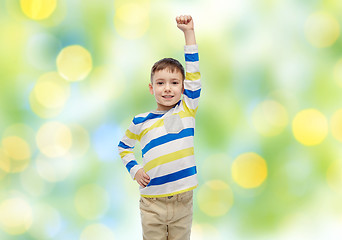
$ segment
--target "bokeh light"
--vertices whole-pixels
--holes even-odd
[[[138,38],[144,35],[148,29],[149,25],[149,1],[138,1],[128,2],[117,7],[116,9],[116,13],[114,17],[114,24],[117,31],[122,37],[129,39],[133,39]]]
[[[62,78],[60,76],[57,72],[51,72],[43,75],[39,78],[32,92],[37,100],[39,104],[46,108],[53,108],[51,109],[61,108],[65,105],[70,93],[70,87],[68,83]]]
[[[221,180],[212,180],[207,182],[198,190],[197,197],[199,208],[207,215],[213,217],[217,217],[225,215],[229,211],[233,204],[234,200],[233,193],[229,185]]]
[[[53,13],[56,8],[57,4],[57,0],[20,0],[20,2],[21,8],[25,15],[30,18],[34,20],[41,20],[47,18]]]
[[[0,150],[0,180],[6,176],[10,171],[10,160],[7,155],[6,155],[2,149],[1,147]]]
[[[2,149],[3,153],[1,154],[5,154],[8,156],[3,156],[2,160],[3,170],[6,170],[13,173],[22,171],[28,166],[31,156],[31,150],[29,144],[23,139],[17,136],[8,136],[2,139]]]
[[[257,105],[253,112],[252,118],[253,124],[258,133],[266,137],[276,136],[282,132],[288,123],[288,115],[286,110],[284,106],[277,102],[272,100],[266,100]]]
[[[315,109],[307,109],[303,110],[296,114],[295,118],[293,119],[292,126],[293,133],[297,141],[298,141],[304,145],[311,146],[320,144],[326,137],[328,132],[328,123],[326,117],[322,113]]]
[[[114,233],[106,226],[102,224],[94,224],[87,226],[83,231],[80,237],[80,240],[99,240],[97,239],[106,240],[115,240]]]
[[[69,81],[80,81],[85,79],[88,75],[92,69],[92,59],[91,55],[88,50],[83,47],[79,45],[72,45],[67,47],[66,47],[59,53],[56,61],[57,65],[58,73],[64,78]]]
[[[41,126],[37,133],[36,139],[37,145],[40,151],[48,157],[61,157],[65,155],[68,151],[72,145],[72,135],[69,128],[65,125],[59,122],[48,122]]]
[[[90,144],[90,137],[88,131],[83,127],[77,124],[73,124],[69,126],[72,137],[72,144],[68,152],[72,157],[74,159],[82,157],[89,150]]]
[[[309,42],[314,46],[319,48],[328,47],[335,43],[339,36],[340,32],[340,27],[338,21],[331,14],[324,12],[317,12],[310,15],[305,25],[305,30],[306,36]]]
[[[258,187],[266,180],[267,176],[267,165],[265,160],[259,155],[251,152],[252,153],[245,153],[238,156],[234,161],[232,165],[232,176],[234,181],[239,185],[244,188],[254,188]]]
[[[19,235],[25,233],[30,227],[33,221],[32,210],[31,206],[24,200],[20,198],[10,198],[5,200],[0,203],[0,225],[2,229],[6,232],[11,235]]]
[[[338,109],[333,115],[331,119],[331,128],[332,134],[338,141],[342,142],[342,109]]]
[[[79,215],[86,219],[95,219],[101,216],[105,213],[109,206],[109,196],[107,192],[101,187],[95,184],[90,184],[80,187],[76,193],[74,201],[75,206],[77,211]]]

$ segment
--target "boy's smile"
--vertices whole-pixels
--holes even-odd
[[[168,110],[174,107],[180,99],[183,92],[183,83],[182,74],[178,71],[171,72],[169,69],[166,69],[155,72],[153,78],[152,83],[149,84],[150,93],[154,95],[157,103],[157,110],[162,111]]]

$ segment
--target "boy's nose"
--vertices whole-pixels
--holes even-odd
[[[165,90],[170,90],[171,89],[169,84],[166,84],[165,86]]]

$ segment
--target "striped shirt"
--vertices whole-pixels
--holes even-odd
[[[184,86],[183,98],[171,109],[167,111],[152,111],[135,116],[130,126],[118,146],[119,153],[125,166],[133,179],[136,173],[139,169],[143,168],[150,178],[149,184],[144,188],[140,187],[140,194],[144,197],[162,197],[169,196],[192,190],[198,186],[197,173],[194,155],[194,140],[195,120],[201,89],[199,66],[198,45],[186,45],[184,48],[185,53],[186,71]],[[142,164],[138,164],[134,156],[133,151],[136,141],[140,141],[142,152]]]

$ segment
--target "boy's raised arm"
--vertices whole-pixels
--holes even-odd
[[[196,40],[194,30],[194,26],[193,21],[191,16],[187,15],[182,15],[177,17],[176,16],[177,27],[181,30],[182,30],[184,34],[185,40],[186,45],[196,45]]]

